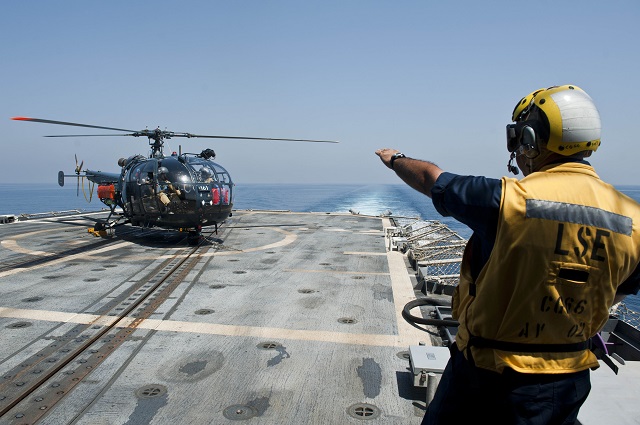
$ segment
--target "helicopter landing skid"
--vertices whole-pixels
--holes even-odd
[[[201,243],[203,239],[202,233],[201,235],[202,227],[200,226],[196,226],[196,228],[192,230],[189,230],[187,238],[187,241],[190,246],[195,246]]]
[[[103,221],[104,220],[98,220],[94,226],[94,230],[99,232],[113,229],[124,216],[119,216],[115,219],[111,219],[115,212],[115,207],[110,207],[111,211],[107,218]],[[119,224],[125,224],[124,223]]]
[[[187,241],[190,246],[194,246],[199,244],[201,240],[202,236],[200,232],[198,231],[189,231],[187,238]]]

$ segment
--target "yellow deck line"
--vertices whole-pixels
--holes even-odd
[[[80,253],[67,256],[41,264],[34,265],[27,268],[17,268],[5,271],[0,273],[0,278],[13,275],[24,271],[36,269],[44,267],[48,267],[81,258],[89,258],[95,255],[115,250],[124,247],[122,246],[132,245],[132,242],[121,242],[119,243],[115,243],[88,253]],[[2,241],[4,246],[10,241]]]
[[[393,298],[396,314],[396,320],[399,337],[407,346],[412,345],[416,345],[421,342],[427,345],[432,345],[428,334],[408,323],[402,316],[402,311],[407,303],[416,299],[411,281],[407,270],[407,266],[403,254],[397,251],[388,251],[387,256],[392,286]],[[383,221],[384,227],[390,227],[392,222],[386,217]]]
[[[208,323],[151,319],[145,319],[136,328],[160,331],[203,334],[229,336],[241,336],[258,337],[268,339],[328,342],[347,344],[389,347],[407,347],[407,341],[397,335],[366,334],[311,330],[288,329],[282,328],[228,325]],[[69,323],[91,325],[107,325],[112,323],[117,319],[112,316],[106,316],[45,310],[20,309],[0,307],[0,317],[27,320],[37,320],[50,322]],[[119,325],[126,326],[137,319],[133,317],[126,317]]]

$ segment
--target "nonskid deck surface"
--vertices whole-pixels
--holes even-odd
[[[383,230],[389,219],[343,214],[237,211],[216,234],[205,233],[207,240],[199,247],[189,247],[183,234],[118,226],[113,237],[103,239],[86,232],[98,216],[87,214],[0,225],[0,285],[3,295],[0,301],[0,423],[93,424],[235,424],[244,422],[256,424],[419,424],[424,412],[425,391],[413,388],[408,361],[408,346],[430,341],[429,335],[411,326],[401,318],[402,307],[415,296],[406,259],[400,252],[386,250]]]

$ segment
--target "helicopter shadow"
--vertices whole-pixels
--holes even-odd
[[[87,226],[87,222],[93,223],[97,223],[101,221],[93,217],[82,214],[78,214],[70,216],[57,218],[57,223],[63,223],[66,225],[85,227]]]
[[[105,235],[98,235],[103,238],[116,238],[119,240],[130,242],[134,244],[151,248],[186,247],[194,247],[189,242],[187,234],[176,230],[157,228],[150,228],[133,226],[127,223],[118,223],[110,229],[105,230]],[[79,214],[71,216],[59,218],[58,222],[67,225],[85,228],[104,223],[104,219],[98,219],[89,215]],[[200,246],[205,246],[222,245],[224,241],[214,235],[208,235],[206,231],[201,235]]]
[[[155,228],[147,228],[135,227],[128,225],[116,225],[112,230],[114,237],[120,240],[130,242],[137,245],[152,248],[168,248],[172,247],[189,248],[194,247],[189,242],[187,234],[174,230]],[[210,246],[223,244],[223,240],[211,236],[201,235],[199,246]]]

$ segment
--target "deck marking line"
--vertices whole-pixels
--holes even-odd
[[[91,314],[75,313],[45,310],[23,309],[0,307],[0,317],[7,318],[24,319],[39,320],[43,321],[67,323],[86,324],[93,324],[107,326],[117,321],[117,317],[113,316],[104,316]]]
[[[94,255],[118,249],[128,245],[132,245],[132,242],[122,242],[111,245],[95,250],[94,250],[89,253],[81,253],[75,254],[45,263],[32,266],[23,269],[19,268],[14,269],[3,272],[0,272],[0,277],[4,277],[16,274],[24,271],[31,270],[54,265],[85,257],[90,257]]]
[[[204,259],[206,257],[236,255],[244,253],[254,252],[281,247],[292,243],[297,239],[297,235],[289,231],[283,229],[268,227],[259,227],[261,228],[273,230],[286,236],[280,241],[265,245],[233,251],[220,251],[208,252],[201,255]],[[43,251],[34,251],[20,246],[15,240],[28,236],[43,232],[49,232],[53,230],[41,230],[0,241],[2,246],[15,252],[43,257],[55,256],[56,254]],[[178,258],[186,256],[187,254],[167,254],[159,256],[135,256],[135,261],[142,260],[151,259],[155,260],[159,259]],[[0,273],[0,277],[11,275],[26,269],[16,269],[9,271]],[[89,253],[85,253],[86,257],[103,252],[105,248]],[[114,249],[125,244],[133,245],[133,242],[123,242],[118,245],[108,249]],[[76,256],[74,257],[66,257],[60,260],[67,261],[72,258],[80,258]],[[58,264],[57,260],[45,265]],[[37,268],[41,266],[34,266],[29,269]],[[127,259],[118,259],[122,261]]]
[[[0,244],[4,247],[15,252],[32,255],[46,257],[50,256],[54,256],[55,254],[43,251],[34,251],[30,250],[20,247],[15,239],[8,239],[6,240],[1,240]]]
[[[160,331],[203,334],[227,336],[241,336],[306,341],[329,342],[345,344],[389,347],[406,347],[406,342],[397,335],[367,334],[334,332],[330,331],[308,330],[233,325],[152,319],[144,319],[135,328]],[[109,325],[116,321],[116,317],[42,310],[20,309],[0,307],[0,317],[5,318],[25,319],[67,323]],[[117,326],[127,326],[139,319],[134,317],[124,317]]]
[[[400,346],[404,345],[397,335],[364,334],[311,330],[307,330],[261,327],[228,325],[174,321],[166,321],[154,319],[146,319],[137,327],[162,331],[187,332],[231,336],[245,336],[272,339],[282,339],[304,341],[328,342],[359,345],[382,346]]]
[[[326,270],[302,269],[284,269],[283,272],[312,273],[330,273],[345,274],[368,275],[378,275],[387,276],[390,274],[386,272],[374,272],[352,271]]]
[[[387,251],[387,257],[391,280],[393,297],[396,313],[396,320],[399,336],[406,346],[417,345],[421,342],[425,342],[426,345],[432,345],[430,336],[423,331],[409,324],[402,316],[402,311],[407,303],[416,299],[414,291],[407,269],[404,256],[400,251]],[[391,223],[388,219],[383,219],[384,227],[390,227]]]

